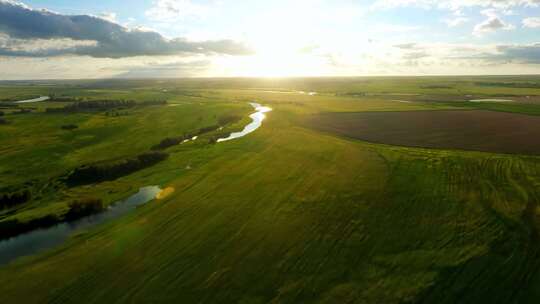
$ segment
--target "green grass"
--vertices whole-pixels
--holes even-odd
[[[147,151],[166,137],[179,136],[187,132],[197,130],[202,127],[216,124],[219,117],[233,113],[244,115],[251,110],[247,104],[228,104],[207,102],[203,105],[180,101],[171,101],[172,106],[161,106],[143,107],[126,110],[128,114],[112,118],[103,113],[85,114],[50,114],[38,113],[9,116],[10,124],[2,127],[0,135],[0,185],[6,189],[17,189],[21,187],[30,187],[36,197],[34,203],[23,207],[24,211],[5,217],[4,220],[16,218],[28,220],[45,214],[34,209],[41,208],[47,213],[51,211],[49,203],[55,203],[58,207],[55,213],[62,213],[67,202],[82,192],[77,189],[64,189],[57,179],[83,164],[128,158]],[[77,130],[69,131],[60,128],[66,124],[74,124],[79,126]],[[83,191],[100,196],[108,195],[98,191]],[[123,196],[113,195],[106,203],[110,203]],[[125,191],[107,190],[120,194],[126,195]],[[56,189],[52,189],[51,185],[56,185]]]
[[[301,127],[298,122],[307,114],[333,111],[340,112],[447,109],[450,105],[425,102],[408,104],[374,99],[361,99],[331,95],[312,96],[266,93],[239,89],[232,79],[230,88],[202,91],[203,101],[175,107],[163,107],[134,113],[111,122],[98,114],[83,118],[83,135],[103,134],[107,136],[42,164],[63,168],[91,158],[118,157],[147,148],[166,135],[198,125],[195,112],[211,121],[214,113],[249,110],[244,102],[255,99],[274,108],[260,130],[238,140],[211,146],[201,141],[171,148],[169,159],[153,167],[115,181],[69,190],[72,197],[99,193],[112,197],[136,190],[139,186],[156,184],[176,189],[166,200],[153,202],[118,220],[76,235],[61,247],[39,255],[18,260],[0,270],[0,303],[149,303],[171,302],[194,303],[400,303],[409,302],[452,303],[536,303],[540,297],[540,266],[538,238],[538,204],[540,200],[540,158],[474,152],[444,151],[386,146],[339,138]],[[49,155],[58,148],[56,125],[61,121],[45,117],[43,132],[29,140],[26,146],[9,153]],[[31,125],[41,114],[21,116],[15,125]],[[4,173],[4,181],[23,180],[23,174]],[[38,129],[37,124],[26,131],[21,128],[12,131],[30,134]],[[0,159],[2,164],[18,162],[18,157]],[[127,148],[118,144],[127,138],[130,142]],[[34,150],[31,141],[44,141]]]

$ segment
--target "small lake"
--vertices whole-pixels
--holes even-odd
[[[16,101],[13,103],[20,104],[27,103],[40,102],[45,101],[50,99],[50,97],[48,96],[40,96],[42,97],[32,99],[17,101]]]
[[[217,141],[218,143],[232,140],[243,137],[250,133],[254,132],[256,130],[261,127],[263,121],[266,117],[266,113],[273,111],[271,108],[263,106],[257,103],[249,103],[257,111],[249,116],[252,120],[252,122],[246,126],[242,131],[238,132],[231,133],[228,137],[219,139]]]
[[[20,257],[36,254],[63,244],[73,233],[84,230],[103,223],[120,217],[126,214],[140,206],[153,200],[161,191],[160,187],[156,186],[147,186],[139,189],[138,193],[134,194],[124,201],[120,201],[112,205],[104,212],[86,217],[80,219],[72,222],[65,222],[49,228],[39,229],[8,239],[0,241],[0,265],[4,265]]]

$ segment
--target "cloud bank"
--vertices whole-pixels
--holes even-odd
[[[525,18],[523,21],[523,26],[527,28],[540,28],[540,17],[528,17],[530,18]]]
[[[65,55],[80,55],[98,58],[119,58],[140,56],[184,55],[206,54],[246,55],[252,53],[247,47],[240,43],[230,40],[221,40],[194,42],[181,38],[167,39],[157,32],[138,29],[130,29],[113,22],[109,16],[104,18],[88,15],[64,15],[45,10],[35,10],[21,3],[10,0],[0,0],[0,55],[7,56],[38,57],[45,57]]]
[[[535,7],[540,5],[540,0],[379,0],[373,5],[377,8],[391,8],[407,6],[414,6],[426,8],[435,8],[456,10],[467,7],[485,7],[508,8],[520,6],[531,7]]]

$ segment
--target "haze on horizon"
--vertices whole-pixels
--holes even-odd
[[[540,74],[540,0],[333,0],[254,1],[226,0],[122,0],[105,2],[56,0],[0,1],[0,80],[32,79],[193,77],[235,77],[347,76],[394,75],[451,75]]]

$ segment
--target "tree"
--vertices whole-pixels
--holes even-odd
[[[86,199],[82,199],[74,201],[69,204],[69,211],[67,212],[65,217],[67,221],[73,221],[81,218],[87,216],[101,212],[105,209],[102,199],[88,198],[84,198]]]

